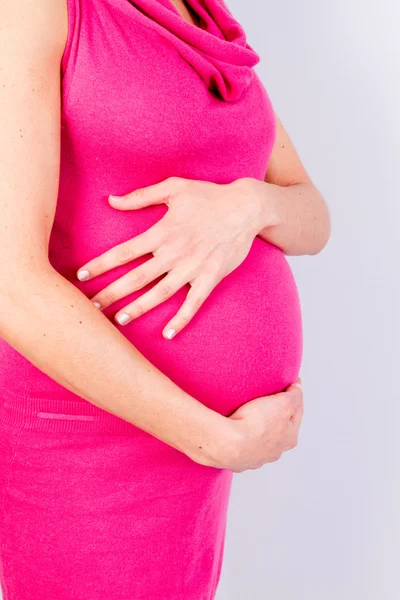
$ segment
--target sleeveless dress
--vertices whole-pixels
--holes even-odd
[[[125,213],[111,208],[107,199],[109,194],[122,195],[173,176],[225,184],[246,176],[263,180],[275,139],[276,125],[271,101],[254,68],[261,58],[247,43],[245,32],[222,0],[188,0],[199,21],[198,26],[184,20],[170,0],[68,0],[68,37],[61,63],[61,161],[57,207],[49,245],[49,259],[55,269],[89,297],[151,257],[144,256],[85,283],[76,279],[77,268],[106,250],[145,231],[163,217],[168,208],[161,204]],[[4,341],[0,339],[0,567],[3,592],[7,600],[90,600],[126,598],[144,600],[213,600],[222,566],[232,471],[201,466],[188,457],[127,422],[79,397],[51,379]],[[114,313],[150,288],[157,281],[102,310],[139,351],[181,388],[214,410],[226,415],[253,398],[281,391],[298,377],[302,354],[302,330],[300,305],[295,280],[282,250],[256,237],[245,260],[215,288],[189,325],[172,340],[165,340],[160,331],[184,302],[189,286],[183,286],[173,297],[123,327],[113,321]]]

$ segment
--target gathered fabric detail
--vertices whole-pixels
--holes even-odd
[[[179,53],[195,70],[204,82],[208,89],[216,93],[224,101],[233,102],[238,100],[251,81],[253,76],[252,68],[260,61],[260,57],[248,43],[244,29],[221,0],[187,0],[187,3],[198,17],[200,22],[199,26],[185,20],[171,0],[130,0],[128,1],[159,26],[159,30],[168,38],[174,42]]]

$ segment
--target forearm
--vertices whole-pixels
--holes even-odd
[[[18,351],[41,370],[66,388],[103,409],[139,427],[203,464],[217,466],[218,443],[222,443],[227,419],[221,415],[209,409],[182,390],[148,361],[92,303],[87,297],[49,265],[30,268],[22,267],[19,273],[0,272],[0,335]]]
[[[271,183],[260,181],[254,179],[252,184],[261,206],[260,230],[257,236],[279,247],[288,255],[295,255],[316,254],[324,248],[328,241],[330,234],[330,218],[328,209],[322,196],[312,183],[301,183],[285,186],[276,185]]]

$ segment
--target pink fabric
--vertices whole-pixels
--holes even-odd
[[[76,268],[113,246],[145,231],[167,212],[165,204],[123,213],[110,207],[106,198],[112,193],[118,196],[173,176],[227,183],[246,176],[263,180],[275,138],[275,119],[270,99],[254,69],[260,57],[247,43],[244,30],[221,0],[189,0],[201,20],[200,28],[185,21],[169,0],[68,0],[69,35],[62,61],[62,131],[60,181],[56,215],[50,242],[50,261],[57,270],[89,296],[150,257],[145,256],[86,283],[76,280]],[[38,369],[1,339],[0,418],[1,441],[0,476],[3,509],[0,515],[2,579],[6,599],[81,600],[115,599],[208,600],[214,598],[222,564],[228,500],[233,472],[201,466],[142,431],[70,392]],[[161,329],[180,307],[190,286],[186,286],[164,303],[124,327],[113,323],[144,355],[177,384],[206,405],[226,415],[250,399],[280,391],[297,377],[301,364],[302,336],[300,306],[294,277],[281,250],[257,238],[244,262],[218,285],[191,323],[171,341],[163,339]],[[116,311],[145,291],[146,287],[103,311],[111,320]]]

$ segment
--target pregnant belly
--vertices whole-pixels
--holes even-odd
[[[299,373],[302,355],[302,333],[301,314],[297,288],[291,269],[282,250],[256,237],[244,262],[217,285],[189,324],[170,341],[162,337],[162,330],[182,305],[190,287],[188,283],[170,298],[124,326],[117,325],[113,318],[116,312],[151,288],[160,279],[116,302],[102,311],[147,359],[185,391],[206,405],[226,416],[242,404],[256,397],[267,395],[281,391],[296,379]],[[72,241],[71,247],[83,249],[72,258],[73,268],[71,270],[71,249],[68,250],[68,271],[63,273],[72,280],[89,298],[124,274],[153,256],[147,255],[86,282],[76,280],[75,270],[110,247],[128,239],[146,229],[158,219],[139,225],[138,212],[134,221],[130,216],[130,235],[124,227],[119,239],[105,240],[97,227],[96,240],[85,240],[85,247]],[[64,257],[62,261],[67,267],[65,249],[63,254],[56,252],[53,262],[57,268],[57,258]],[[62,265],[58,265],[60,271],[67,271]],[[132,233],[132,221],[137,231]],[[153,217],[161,214],[153,211]]]
[[[218,284],[190,323],[170,341],[163,338],[161,331],[183,303],[189,289],[189,285],[184,286],[171,298],[124,326],[117,326],[142,354],[185,391],[211,408],[227,415],[245,402],[253,398],[281,391],[296,379],[300,368],[302,345],[301,315],[296,285],[288,263],[281,250],[259,239],[255,238],[249,254],[240,266]],[[126,299],[115,304],[105,311],[110,318],[127,303]],[[130,295],[130,300],[141,295],[143,291]]]

